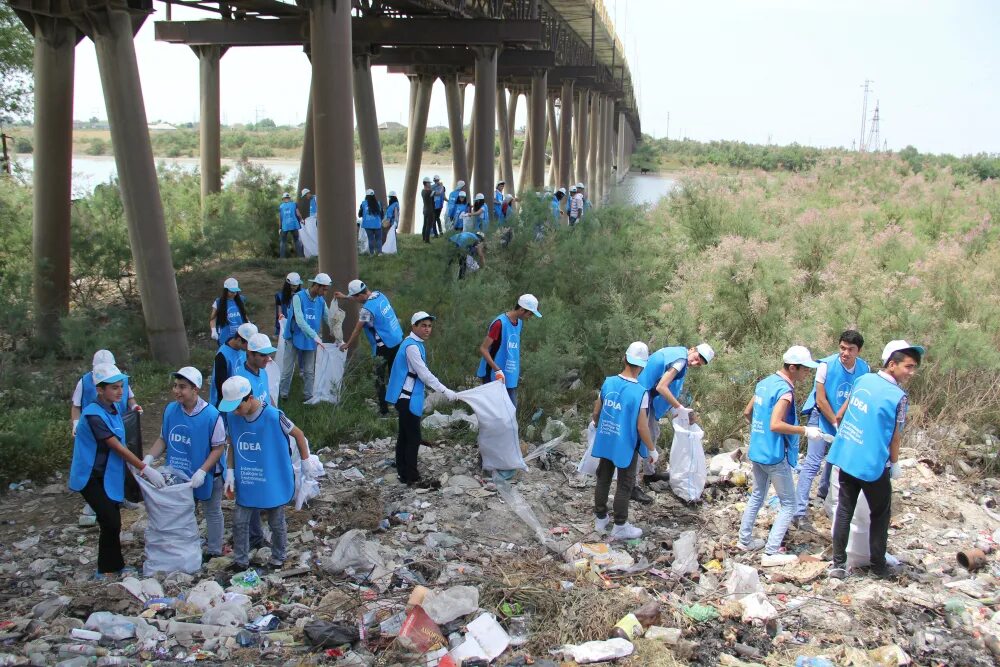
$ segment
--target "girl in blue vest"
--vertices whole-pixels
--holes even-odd
[[[742,551],[754,551],[764,548],[766,554],[778,553],[796,508],[796,500],[792,469],[797,464],[800,436],[819,437],[818,427],[799,425],[794,398],[795,384],[804,380],[818,364],[813,360],[808,349],[802,346],[792,346],[783,354],[783,368],[757,383],[753,397],[744,409],[744,416],[751,428],[748,456],[752,464],[754,486],[742,518],[737,547]],[[753,527],[758,513],[765,501],[767,492],[772,483],[780,502],[780,509],[766,541],[752,538]]]
[[[290,272],[286,277],[281,290],[275,293],[274,297],[275,303],[275,336],[280,335],[280,322],[290,317],[292,303],[292,297],[302,288],[302,281],[300,275],[296,272]]]
[[[839,352],[819,360],[813,387],[803,407],[803,413],[807,418],[807,425],[819,427],[824,437],[808,440],[807,454],[798,471],[797,491],[798,503],[794,523],[802,529],[811,529],[807,513],[811,486],[822,465],[823,471],[818,490],[818,497],[825,498],[828,491],[831,466],[825,462],[828,443],[836,433],[843,414],[847,407],[847,399],[856,380],[870,372],[869,366],[859,355],[864,343],[863,335],[853,330],[846,330],[839,337]]]
[[[82,410],[88,405],[96,401],[97,397],[96,383],[93,378],[93,371],[84,374],[78,381],[71,398],[71,413],[72,433],[75,437]],[[123,416],[130,410],[135,410],[142,414],[142,408],[137,403],[127,377],[123,381],[123,395],[118,407],[119,414]],[[115,356],[108,350],[102,349],[95,353],[92,360],[92,369],[105,364],[116,365]]]
[[[300,258],[304,256],[303,247],[299,238],[299,231],[302,226],[302,218],[297,205],[292,201],[290,193],[285,192],[282,197],[282,201],[279,207],[279,223],[280,227],[279,238],[279,258],[286,258],[286,250],[287,236],[292,235],[296,255]]]
[[[565,188],[559,188],[552,197],[551,202],[551,212],[554,224],[558,229],[565,213],[562,209],[562,200],[566,198],[567,193]]]
[[[365,198],[359,205],[358,216],[361,220],[361,227],[365,231],[368,242],[368,252],[370,256],[381,254],[382,240],[381,234],[383,214],[382,207],[377,198],[373,189],[367,189]]]
[[[445,386],[431,373],[426,364],[427,356],[425,342],[431,335],[435,318],[422,310],[411,316],[411,334],[400,343],[400,350],[393,362],[386,393],[386,401],[396,406],[399,417],[398,433],[395,452],[397,472],[400,482],[421,488],[439,488],[440,484],[436,481],[422,481],[417,464],[418,450],[422,441],[421,426],[426,387],[442,393],[450,401],[457,400],[457,394]]]
[[[120,505],[124,500],[126,463],[132,466],[158,489],[166,484],[161,474],[134,455],[125,445],[125,429],[118,407],[122,400],[126,375],[112,364],[101,364],[92,371],[96,390],[96,400],[83,408],[80,423],[75,434],[68,488],[80,493],[95,513],[100,530],[96,579],[103,579],[110,573],[134,574],[134,568],[126,569],[121,550],[120,537],[121,526]]]
[[[400,207],[397,196],[396,191],[389,191],[388,196],[388,203],[385,214],[385,219],[389,222],[388,226],[384,226],[382,230],[382,244],[384,245],[390,232],[398,228],[400,212]],[[397,250],[398,248],[398,239],[397,241]]]
[[[446,212],[446,220],[448,224],[454,227],[456,223],[456,218],[455,205],[460,195],[464,195],[463,189],[466,184],[464,180],[459,180],[456,185],[456,188],[448,196]]]
[[[504,203],[504,195],[505,181],[501,180],[496,185],[493,200],[494,215],[499,221],[503,216],[502,208]]]
[[[872,573],[879,578],[896,574],[886,563],[886,551],[891,512],[892,479],[899,476],[898,457],[908,404],[907,395],[903,388],[914,376],[926,351],[922,346],[912,345],[904,340],[893,340],[885,346],[882,355],[883,368],[877,373],[861,376],[853,385],[846,409],[829,452],[829,461],[839,468],[839,496],[833,531],[833,560],[829,576],[842,579],[847,576],[847,560],[846,551],[859,494],[863,493],[870,509],[869,549]]]
[[[449,217],[454,230],[458,231],[462,231],[470,207],[466,192],[460,191],[451,210],[451,214]]]
[[[462,225],[462,230],[468,232],[478,232],[485,233],[489,227],[488,212],[485,201],[485,196],[481,193],[476,193],[473,204],[470,210],[461,215]]]
[[[287,529],[283,506],[292,500],[295,485],[290,446],[291,438],[295,441],[304,466],[309,456],[308,444],[303,432],[290,421],[283,412],[258,400],[246,378],[237,376],[229,379],[223,387],[223,399],[219,407],[220,412],[226,413],[232,452],[227,458],[224,487],[225,493],[235,493],[235,506],[233,522],[233,562],[229,569],[237,572],[246,570],[249,565],[250,537],[250,522],[255,512],[267,511],[271,537],[271,567],[280,568],[285,561],[287,549]]]
[[[319,273],[309,282],[313,283],[308,290],[301,290],[292,298],[292,315],[286,327],[279,393],[282,400],[288,397],[295,364],[298,363],[303,379],[303,400],[307,401],[312,397],[315,365],[316,348],[324,346],[322,339],[322,324],[326,322],[335,338],[339,341],[344,314],[338,307],[331,308],[327,306],[325,296],[333,280],[325,273]]]
[[[610,540],[626,540],[641,537],[643,530],[628,523],[629,504],[639,457],[646,456],[653,445],[649,430],[647,413],[649,402],[649,394],[636,379],[649,358],[648,346],[641,342],[633,342],[627,349],[625,356],[625,367],[619,375],[606,377],[593,408],[591,422],[596,432],[591,452],[599,461],[596,475],[595,502],[595,531],[605,533],[610,521],[607,504],[612,479],[616,471],[618,479],[612,509],[614,524],[610,534]]]
[[[172,392],[175,400],[166,407],[159,436],[144,460],[147,465],[165,452],[165,464],[191,477],[191,486],[195,500],[201,506],[207,527],[207,538],[203,555],[203,562],[222,555],[224,530],[224,520],[221,506],[223,491],[223,468],[220,464],[227,438],[224,422],[219,411],[200,397],[198,393],[203,383],[202,375],[196,368],[188,366],[173,373]]]
[[[235,336],[229,339],[226,344],[220,347],[215,356],[210,386],[209,401],[213,406],[217,406],[221,397],[221,388],[226,379],[235,374],[245,361],[247,344],[251,337],[258,332],[257,327],[251,323],[247,322],[240,325]]]
[[[238,282],[234,277],[225,279],[222,294],[213,303],[209,322],[211,337],[219,342],[220,347],[236,334],[239,325],[249,321],[246,308]]]

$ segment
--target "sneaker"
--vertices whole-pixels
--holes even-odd
[[[284,563],[284,561],[278,561],[272,560],[268,562],[268,567],[273,570],[282,570]]]
[[[606,516],[603,518],[595,517],[595,531],[602,534],[607,531],[607,527],[610,521],[610,516]]]
[[[250,567],[249,563],[241,564],[234,561],[228,566],[227,571],[234,573],[240,573],[245,571],[249,569]]]
[[[653,498],[647,494],[638,486],[633,486],[631,493],[630,499],[644,505],[648,505],[653,503]]]
[[[658,481],[669,481],[670,478],[669,473],[659,472],[654,473],[645,475],[643,478],[643,484],[649,484]]]
[[[137,576],[138,572],[136,568],[131,566],[126,566],[119,571],[118,575],[124,578],[124,577]]]
[[[629,522],[621,525],[615,524],[611,531],[610,536],[610,540],[626,540],[635,539],[641,537],[643,533],[642,529],[631,525]]]
[[[903,568],[900,566],[892,566],[887,564],[880,567],[873,566],[870,568],[870,572],[873,577],[880,579],[895,579],[903,572]]]
[[[754,552],[763,549],[766,544],[765,540],[758,538],[756,539],[751,539],[750,544],[745,544],[741,541],[738,541],[736,545],[737,549],[743,552]]]
[[[830,578],[844,580],[848,575],[846,567],[833,564],[828,570],[826,575]]]
[[[99,582],[103,582],[114,581],[116,574],[114,573],[108,573],[94,572],[90,579],[92,581]]]

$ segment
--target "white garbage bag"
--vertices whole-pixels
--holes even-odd
[[[864,567],[870,565],[870,546],[869,542],[870,526],[870,508],[863,492],[859,494],[851,524],[846,552],[848,567]],[[831,519],[831,538],[836,521],[836,514],[839,502],[839,467],[834,466],[831,471],[830,486],[824,505],[827,514]],[[887,552],[885,561],[890,565],[899,565],[899,560]]]
[[[270,359],[265,368],[268,380],[268,388],[270,403],[273,407],[278,407],[279,403],[281,367],[274,359]],[[282,347],[280,338],[277,348],[280,351]]]
[[[280,392],[280,376],[283,366],[284,356],[286,353],[286,342],[284,337],[288,323],[287,319],[281,319],[279,323],[279,334],[275,346],[278,351],[274,354],[273,361],[277,369],[276,377],[278,384],[278,390],[272,389],[272,384],[274,380],[271,375],[270,370],[268,370],[269,386],[269,390],[274,398],[274,404],[276,408],[278,404],[278,395]],[[266,368],[272,368],[270,362]]]
[[[457,397],[469,405],[475,413],[478,420],[478,442],[484,469],[489,471],[502,470],[528,469],[521,452],[518,430],[514,406],[509,397],[503,383],[494,381],[458,393]]]
[[[467,271],[471,273],[480,270],[480,265],[476,259],[471,255],[466,255],[465,261],[466,263]]]
[[[707,466],[703,447],[704,431],[696,424],[684,426],[678,418],[673,420],[674,435],[670,453],[670,484],[674,493],[683,500],[690,502],[698,500],[702,495],[707,479]]]
[[[140,475],[136,475],[136,479],[143,494],[147,516],[147,526],[145,534],[145,559],[142,573],[148,577],[158,572],[170,573],[178,571],[195,573],[201,570],[201,542],[195,512],[195,502],[188,476],[170,467],[158,468],[161,473],[186,480],[182,483],[158,489]]]
[[[596,429],[594,423],[589,423],[587,431],[587,448],[577,468],[578,473],[592,476],[596,475],[600,459],[592,455],[592,451],[596,433]]]
[[[307,258],[318,256],[318,233],[317,220],[315,216],[309,216],[304,222],[302,227],[299,231],[299,239],[303,248],[304,256]]]
[[[382,246],[382,250],[383,254],[396,254],[398,251],[396,233],[396,227],[394,224],[390,229]]]
[[[347,352],[340,350],[336,344],[326,344],[322,347],[316,347],[313,396],[305,403],[311,405],[321,402],[338,403],[346,362]]]
[[[358,233],[357,248],[359,254],[368,254],[368,246],[367,235],[364,229],[358,225]]]

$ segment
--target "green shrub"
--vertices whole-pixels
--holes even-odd
[[[86,154],[93,156],[101,156],[108,153],[109,145],[105,140],[98,138],[90,138],[88,147],[86,149]]]
[[[21,154],[29,154],[33,153],[33,145],[31,141],[28,137],[21,136],[16,139],[14,146],[14,152]]]

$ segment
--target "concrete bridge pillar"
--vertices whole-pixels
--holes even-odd
[[[600,205],[602,193],[602,184],[601,147],[603,132],[603,95],[595,91],[592,95],[591,100],[590,129],[588,168],[588,177],[592,182],[587,185],[594,205]]]
[[[525,127],[524,140],[518,178],[518,184],[517,191],[523,195],[531,185],[532,180],[530,176],[531,162],[531,122],[530,113],[532,104],[530,90],[525,93],[525,103],[529,112],[529,116]]]
[[[471,181],[469,175],[468,163],[465,146],[464,129],[463,96],[459,88],[457,73],[452,73],[443,77],[445,88],[449,121],[449,128],[453,159],[453,177],[452,184],[453,188],[461,180],[466,181],[468,188]]]
[[[365,186],[374,190],[378,201],[387,206],[387,191],[385,181],[377,114],[377,109],[372,81],[369,55],[354,56],[353,64],[354,103]]]
[[[475,129],[474,143],[475,147],[475,164],[473,176],[476,193],[483,193],[489,202],[494,191],[495,167],[497,64],[499,48],[495,46],[482,46],[473,48],[475,55],[475,103],[474,107]],[[492,218],[492,206],[490,206],[490,217]]]
[[[217,45],[201,45],[192,47],[199,60],[200,102],[199,132],[200,136],[201,199],[203,212],[209,195],[220,192],[222,187],[221,154],[221,124],[220,79],[220,59],[227,49]]]
[[[617,148],[617,170],[616,175],[618,183],[621,183],[627,173],[625,165],[626,161],[626,137],[627,133],[625,115],[622,110],[618,115]]]
[[[528,174],[530,188],[541,191],[545,184],[545,143],[547,84],[547,70],[540,70],[533,74],[531,92],[529,103],[529,133],[530,166]]]
[[[478,88],[474,88],[472,96],[472,101],[473,111],[470,118],[469,133],[466,143],[466,159],[468,166],[468,176],[467,183],[469,190],[470,203],[474,195],[473,188],[473,178],[476,165],[475,160],[475,150],[476,146],[475,142],[476,120],[475,108],[476,104],[476,96],[478,93]]]
[[[501,85],[497,87],[497,107],[496,111],[501,160],[500,165],[501,178],[506,181],[504,194],[515,194],[515,183],[513,168],[512,130],[509,124],[509,109],[507,103],[505,86]]]
[[[314,137],[313,106],[312,86],[310,83],[310,91],[307,104],[304,132],[302,153],[300,159],[300,166],[298,182],[298,197],[303,189],[308,188],[315,196],[316,188]],[[308,204],[301,212],[304,218],[308,216]]]
[[[576,160],[576,180],[586,185],[588,180],[587,165],[589,155],[588,144],[589,98],[590,92],[586,89],[580,89],[578,94],[577,111],[576,138],[575,154]]]
[[[407,135],[407,157],[404,178],[403,199],[401,203],[401,228],[403,233],[410,233],[414,231],[415,212],[414,207],[421,205],[415,204],[420,177],[423,145],[426,134],[427,122],[434,78],[428,75],[419,75],[411,78],[411,90],[414,96]]]
[[[575,82],[571,79],[564,79],[560,95],[561,103],[561,113],[559,142],[560,146],[559,155],[558,183],[560,187],[565,186],[568,192],[573,176],[572,130],[574,111],[574,97],[573,90]]]
[[[555,191],[562,184],[558,183],[558,167],[560,158],[559,151],[560,147],[559,138],[559,131],[556,111],[555,106],[555,94],[551,92],[547,94],[547,102],[548,134],[551,140],[551,160],[549,164],[547,181]]]

